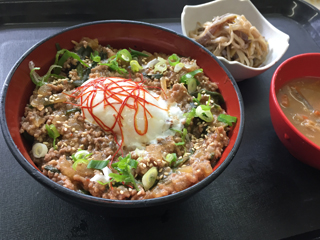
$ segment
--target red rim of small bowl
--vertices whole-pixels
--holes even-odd
[[[276,94],[275,85],[278,73],[280,72],[283,66],[299,58],[301,58],[313,56],[319,56],[320,59],[320,53],[307,53],[303,54],[300,54],[292,57],[288,59],[281,63],[274,73],[272,78],[271,85],[271,92],[272,98],[275,103],[276,110],[280,113],[282,120],[283,118],[285,122],[294,132],[296,134],[307,143],[320,151],[320,146],[319,146],[313,142],[300,132],[289,120],[283,112],[277,99]]]
[[[244,127],[244,108],[242,96],[236,82],[230,73],[226,68],[212,53],[196,42],[178,33],[166,28],[152,24],[143,22],[124,20],[103,20],[75,25],[58,32],[42,40],[33,46],[18,60],[10,71],[5,81],[1,91],[0,118],[1,128],[6,142],[12,154],[23,168],[35,179],[40,183],[54,192],[66,200],[75,199],[77,202],[87,204],[104,207],[123,208],[141,208],[167,204],[168,203],[177,201],[193,194],[199,191],[208,185],[221,174],[230,163],[235,155],[240,145],[242,139]],[[10,134],[6,120],[5,104],[6,96],[10,81],[16,70],[22,61],[36,48],[50,39],[67,31],[91,25],[100,24],[105,24],[107,23],[114,23],[131,24],[144,25],[162,30],[178,36],[192,42],[212,57],[220,66],[224,70],[232,85],[239,101],[240,118],[237,122],[239,130],[235,141],[230,153],[226,156],[224,161],[207,177],[196,184],[186,189],[179,192],[162,197],[143,200],[118,200],[106,199],[82,194],[64,187],[58,184],[45,176],[27,161],[16,146]]]

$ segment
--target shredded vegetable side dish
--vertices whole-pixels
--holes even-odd
[[[195,30],[194,30],[189,33],[189,37],[194,39],[213,53],[214,55],[223,57],[230,61],[237,61],[245,65],[252,67],[259,67],[264,62],[269,51],[267,42],[264,37],[260,34],[259,30],[255,27],[242,15],[227,13],[225,15],[214,17],[212,21],[206,22],[202,24],[198,22]]]
[[[40,69],[41,62],[29,62],[31,81],[35,84],[35,88],[21,120],[21,134],[32,143],[31,158],[43,174],[60,185],[78,192],[102,198],[124,200],[137,200],[161,197],[181,191],[199,182],[211,174],[224,149],[229,143],[228,132],[237,122],[237,118],[227,114],[223,108],[225,99],[219,92],[218,85],[210,80],[194,59],[176,54],[151,53],[141,49],[137,50],[131,48],[115,49],[109,45],[101,45],[97,39],[83,38],[79,42],[73,41],[74,49],[69,51],[56,43],[57,53],[53,57],[54,63],[48,70]]]

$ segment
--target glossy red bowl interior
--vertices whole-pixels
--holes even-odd
[[[12,69],[7,78],[2,92],[1,105],[1,126],[7,143],[10,149],[17,160],[24,168],[29,173],[38,181],[63,198],[72,201],[80,201],[85,204],[94,202],[94,204],[102,206],[112,206],[121,208],[142,207],[166,203],[191,195],[203,188],[215,179],[227,166],[234,156],[239,146],[243,131],[244,117],[242,98],[236,83],[231,75],[215,56],[198,44],[187,38],[170,30],[154,25],[140,22],[128,21],[102,21],[78,25],[67,29],[44,40],[34,46],[26,53],[21,58]],[[227,113],[237,117],[238,121],[235,127],[230,133],[230,144],[225,150],[220,160],[214,169],[213,173],[203,181],[181,192],[166,197],[144,201],[125,201],[102,199],[77,193],[69,190],[55,183],[43,175],[34,164],[28,154],[31,147],[31,143],[27,143],[22,137],[19,132],[20,124],[20,120],[24,112],[24,108],[28,101],[35,86],[30,79],[28,64],[32,59],[35,65],[41,67],[40,74],[45,74],[49,66],[53,64],[56,51],[55,43],[59,43],[62,48],[70,49],[74,48],[71,40],[79,41],[84,36],[92,38],[97,38],[101,44],[105,45],[109,44],[116,48],[131,48],[139,50],[145,50],[153,52],[176,53],[183,56],[188,56],[197,60],[198,65],[204,69],[204,73],[213,81],[218,82],[220,90],[225,99]]]
[[[281,87],[286,83],[296,78],[307,77],[320,77],[319,63],[320,61],[320,53],[307,53],[292,57],[283,62],[276,70],[272,78],[270,90],[269,102],[271,118],[275,131],[281,141],[293,156],[303,162],[313,167],[320,169],[320,146],[318,146],[307,138],[293,126],[293,125],[284,114],[277,100],[276,94]]]

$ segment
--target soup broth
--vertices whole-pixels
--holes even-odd
[[[301,78],[295,79],[287,83],[278,90],[277,97],[278,101],[283,111],[286,116],[295,127],[304,135],[313,142],[319,146],[320,146],[320,78],[312,77],[305,77]]]

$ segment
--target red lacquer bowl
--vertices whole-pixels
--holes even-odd
[[[293,125],[284,114],[277,100],[276,94],[281,87],[286,83],[296,78],[307,77],[320,77],[320,70],[319,66],[320,58],[320,53],[307,53],[292,57],[283,62],[277,69],[272,77],[269,100],[271,119],[276,133],[281,141],[293,156],[303,162],[320,170],[320,147],[311,141],[295,128]]]
[[[78,25],[62,31],[40,42],[27,51],[15,65],[9,74],[2,89],[1,106],[1,125],[4,136],[9,148],[16,159],[29,174],[46,187],[65,200],[82,206],[91,208],[95,207],[99,212],[103,209],[115,209],[115,211],[133,209],[139,210],[150,207],[164,206],[190,196],[202,189],[218,177],[232,160],[240,144],[244,126],[244,115],[242,98],[236,82],[219,60],[203,47],[190,39],[165,28],[146,23],[130,21],[101,21]],[[214,169],[211,175],[197,184],[183,191],[168,196],[155,199],[137,201],[111,200],[99,198],[81,194],[63,187],[44,176],[34,164],[28,153],[31,147],[31,143],[26,142],[19,133],[20,120],[24,113],[24,109],[35,86],[30,79],[28,64],[31,60],[41,68],[40,75],[44,75],[49,66],[53,64],[56,51],[55,43],[59,43],[62,48],[73,49],[72,40],[79,41],[83,36],[98,39],[101,44],[105,45],[109,44],[116,48],[131,48],[153,52],[176,53],[183,56],[188,56],[197,60],[197,64],[203,68],[206,75],[219,84],[219,88],[225,99],[227,113],[237,117],[238,121],[234,129],[229,133],[230,143],[223,153],[222,157]]]

